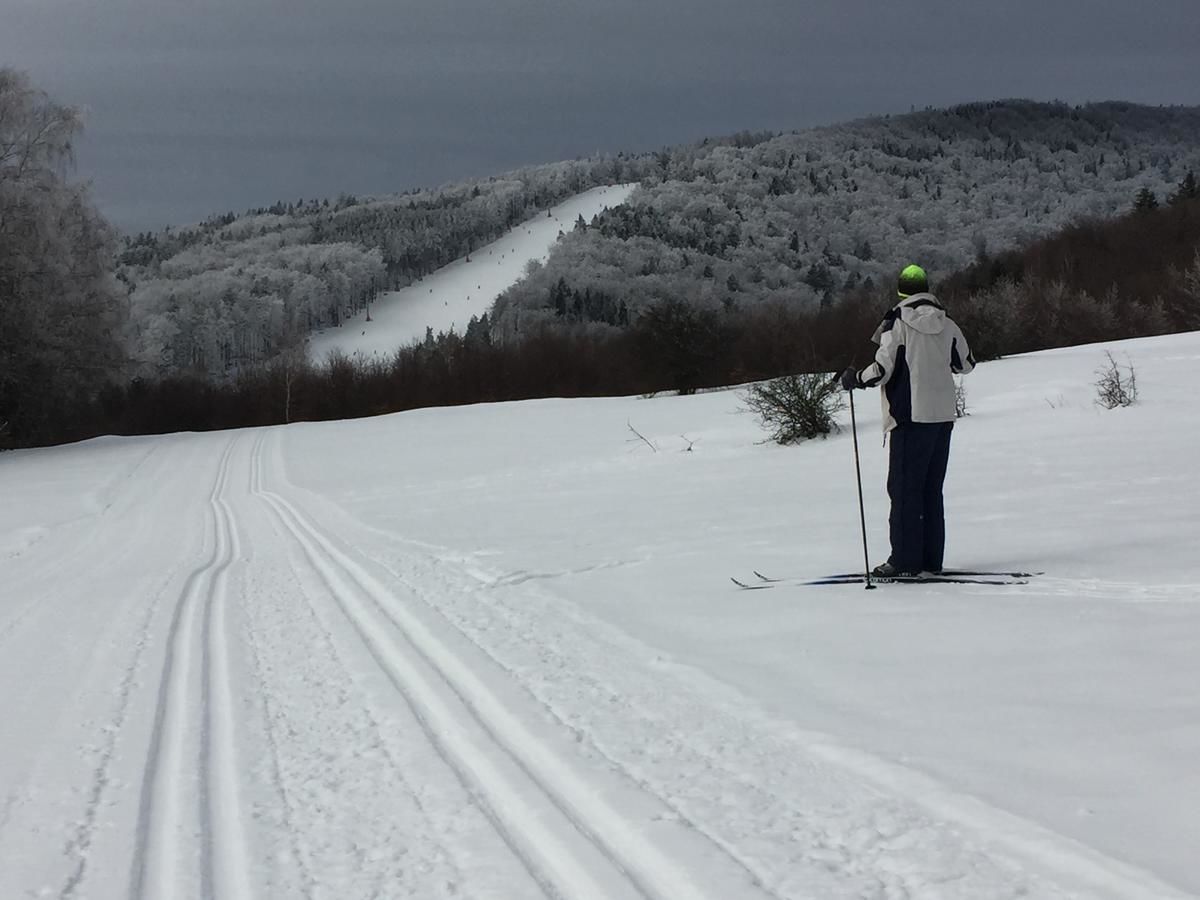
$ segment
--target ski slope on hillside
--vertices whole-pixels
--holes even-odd
[[[956,426],[948,490],[950,565],[1046,571],[1026,586],[827,586],[738,592],[729,575],[818,575],[855,568],[862,561],[849,434],[786,449],[768,444],[734,390],[684,397],[553,400],[417,411],[379,418],[207,434],[100,440],[0,457],[0,898],[612,898],[726,900],[730,898],[1179,898],[1200,896],[1200,576],[1196,564],[1200,478],[1194,459],[1200,419],[1191,384],[1200,358],[1200,333],[1034,354],[981,365],[967,383],[970,416]],[[871,556],[885,556],[886,505],[876,397],[858,395]],[[1106,347],[1136,365],[1141,404],[1114,412],[1096,409],[1093,384]]]
[[[384,294],[371,306],[369,323],[364,312],[347,319],[342,326],[315,333],[309,340],[309,357],[318,362],[336,349],[352,356],[387,358],[400,347],[424,338],[428,326],[435,333],[454,331],[463,333],[471,317],[487,313],[498,295],[522,278],[529,260],[546,260],[560,232],[569,232],[580,215],[588,222],[603,210],[623,204],[636,187],[636,183],[596,188],[572,198],[521,224],[499,240],[475,250],[468,259],[460,259],[404,289]]]

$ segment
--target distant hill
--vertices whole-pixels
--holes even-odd
[[[589,220],[607,208],[624,202],[636,184],[594,188],[573,197],[520,224],[497,241],[480,247],[408,287],[382,294],[369,308],[342,322],[342,327],[330,328],[312,335],[308,343],[308,358],[320,362],[333,352],[369,359],[388,360],[400,348],[447,331],[473,335],[478,329],[489,329],[489,311],[496,297],[523,277],[530,261],[544,262],[564,233],[580,215]]]
[[[530,167],[507,175],[461,182],[440,188],[374,198],[343,196],[333,200],[303,200],[214,217],[197,225],[128,237],[119,256],[119,276],[129,288],[131,313],[130,352],[143,375],[156,376],[187,372],[218,378],[238,373],[300,348],[309,332],[339,324],[382,293],[408,286],[508,233],[516,225],[564,200],[596,187],[640,181],[649,173],[653,159],[616,156]]]
[[[656,301],[670,299],[719,310],[747,309],[772,301],[803,305],[830,304],[845,291],[891,278],[902,264],[917,259],[935,274],[946,274],[981,256],[1016,247],[1079,219],[1109,216],[1129,209],[1140,190],[1164,197],[1192,170],[1200,171],[1200,108],[1101,103],[1083,106],[1010,100],[868,119],[781,135],[744,135],[664,151],[656,155],[656,173],[628,203],[577,229],[562,242],[545,266],[504,294],[493,317],[493,327],[509,332],[551,321],[609,321],[608,310],[624,302],[634,317]]]
[[[131,354],[145,375],[193,372],[221,378],[254,367],[302,344],[308,333],[343,321],[381,293],[411,284],[503,235],[521,220],[592,187],[640,181],[629,201],[589,220],[579,217],[548,259],[502,295],[489,319],[489,329],[504,338],[550,325],[624,327],[661,299],[733,314],[775,301],[804,308],[832,304],[845,292],[887,280],[904,261],[919,260],[936,274],[949,272],[987,254],[1018,246],[1081,218],[1107,216],[1130,207],[1139,191],[1164,195],[1200,164],[1200,108],[1152,108],[1116,102],[1077,106],[1014,100],[881,117],[787,134],[738,134],[647,154],[569,161],[392,197],[283,202],[239,216],[229,213],[192,227],[129,237],[119,259],[132,302]]]

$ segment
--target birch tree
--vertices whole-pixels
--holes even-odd
[[[68,182],[73,142],[82,128],[78,111],[53,101],[15,70],[0,68],[0,419],[9,421],[8,441],[31,444],[54,430],[122,367],[121,332],[125,315],[124,294],[111,269],[116,236],[92,205],[86,187]]]

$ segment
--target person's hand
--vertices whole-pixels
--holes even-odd
[[[859,381],[858,372],[854,367],[849,367],[842,373],[841,380],[841,384],[844,389],[849,391],[862,386]]]

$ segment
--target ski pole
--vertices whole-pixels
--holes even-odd
[[[857,432],[853,390],[848,391],[852,426],[852,433],[855,456],[855,463],[864,555],[864,572],[867,590],[876,589],[871,580],[871,575],[865,523],[865,510],[863,498],[860,459]]]

